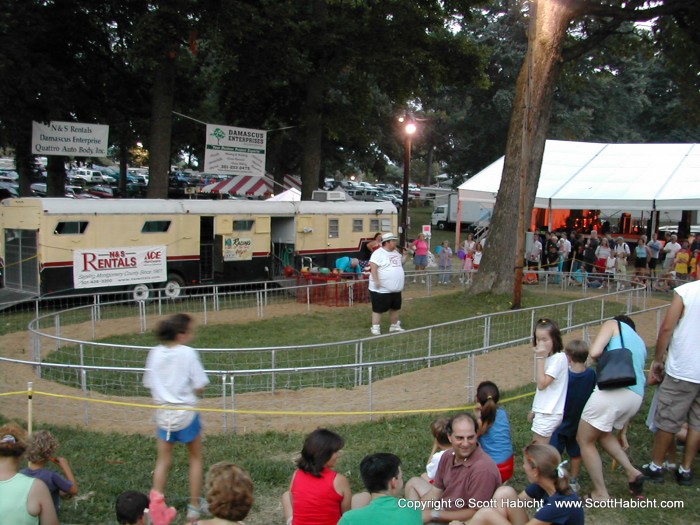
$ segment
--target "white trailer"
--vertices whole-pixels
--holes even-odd
[[[461,228],[487,225],[490,221],[493,209],[493,204],[489,203],[473,202],[462,202],[461,211],[461,216],[458,221],[458,215],[459,203],[457,193],[451,193],[445,196],[436,198],[436,205],[431,217],[431,222],[432,226],[440,230],[450,229],[454,230],[458,222],[461,224]]]

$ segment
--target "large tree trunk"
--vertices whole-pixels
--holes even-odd
[[[491,292],[501,294],[513,291],[517,266],[523,264],[522,255],[516,248],[518,244],[517,212],[520,208],[521,199],[520,188],[522,175],[525,182],[523,235],[530,218],[536,194],[553,100],[554,89],[560,68],[561,54],[569,23],[579,12],[571,5],[577,3],[565,0],[538,0],[535,18],[535,31],[531,36],[526,57],[517,81],[514,105],[508,135],[504,167],[487,242],[480,268],[476,275],[471,289],[473,293]]]
[[[156,70],[152,92],[152,109],[149,151],[149,184],[147,194],[148,198],[168,198],[168,181],[170,169],[171,151],[172,116],[174,96],[174,58],[166,55]]]
[[[65,197],[65,187],[66,177],[65,166],[66,156],[52,155],[47,157],[47,197]]]
[[[13,140],[15,152],[15,160],[17,173],[19,174],[19,195],[23,197],[32,196],[30,187],[34,176],[34,158],[31,151],[32,125],[30,120],[26,125],[15,127],[16,131],[13,136]]]
[[[305,134],[302,167],[302,200],[310,200],[313,192],[317,187],[320,176],[323,129],[322,109],[323,99],[324,82],[320,74],[316,73],[311,79],[308,85],[307,100],[304,115]]]
[[[323,107],[325,87],[325,80],[321,57],[325,51],[319,39],[315,47],[310,54],[315,66],[315,70],[309,78],[306,102],[302,112],[305,136],[301,174],[302,184],[302,200],[310,200],[313,192],[318,187],[318,183],[321,177],[321,156],[323,133]],[[315,28],[320,34],[325,34],[327,23],[327,6],[325,0],[314,0],[312,16]]]

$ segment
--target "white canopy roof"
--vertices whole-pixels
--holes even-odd
[[[629,211],[640,210],[684,210],[700,208],[700,144],[606,144],[547,140],[545,149],[542,168],[535,203],[536,208],[567,209],[598,209],[621,208]],[[504,162],[504,156],[459,186],[459,199],[463,201],[494,202],[500,184]]]
[[[295,188],[291,188],[280,193],[266,199],[268,201],[301,201],[301,191]]]

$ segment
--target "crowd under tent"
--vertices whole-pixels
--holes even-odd
[[[612,144],[547,140],[531,223],[531,227],[545,227],[551,231],[559,228],[589,230],[604,221],[621,233],[642,233],[649,223],[651,228],[681,220],[682,212],[687,212],[687,220],[697,224],[697,211],[700,207],[700,144]],[[459,186],[459,201],[495,202],[501,179],[505,156],[496,161]]]

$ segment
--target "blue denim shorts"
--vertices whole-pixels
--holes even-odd
[[[168,430],[158,427],[156,429],[156,434],[157,438],[170,443],[180,443],[187,444],[195,440],[200,434],[202,430],[200,415],[196,414],[192,422],[184,429],[177,431],[170,431],[168,434]]]

